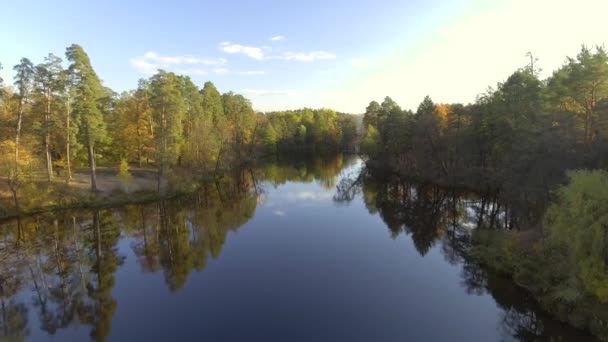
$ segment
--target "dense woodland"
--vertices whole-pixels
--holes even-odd
[[[406,179],[475,191],[484,198],[476,209],[481,213],[474,236],[472,255],[481,262],[512,276],[518,284],[530,290],[546,308],[562,319],[593,331],[604,339],[608,338],[608,248],[608,83],[608,55],[603,47],[591,49],[583,47],[576,57],[570,58],[546,79],[539,79],[536,60],[531,56],[530,64],[516,71],[503,82],[481,94],[473,104],[436,104],[427,96],[415,112],[401,109],[389,96],[382,103],[370,102],[363,119],[365,132],[360,147],[370,168],[396,173]],[[391,190],[392,199],[407,198],[409,190],[405,187]],[[416,224],[397,221],[413,228]]]
[[[104,86],[84,49],[76,44],[66,48],[65,62],[59,57],[49,53],[38,65],[25,57],[13,68],[15,76],[12,86],[0,83],[0,132],[1,176],[5,179],[14,200],[14,206],[18,208],[20,193],[33,194],[39,188],[73,181],[76,170],[90,175],[90,187],[93,192],[99,191],[98,167],[118,169],[122,180],[131,180],[130,166],[157,170],[157,191],[164,191],[169,186],[182,180],[179,176],[192,170],[202,173],[210,170],[216,171],[250,162],[257,156],[289,150],[307,152],[354,150],[358,126],[354,117],[328,109],[275,112],[265,114],[254,111],[250,101],[241,95],[230,92],[221,94],[211,82],[206,82],[200,90],[190,78],[161,70],[149,78],[140,80],[136,89],[119,94]]]

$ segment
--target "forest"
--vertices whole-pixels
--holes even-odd
[[[495,87],[489,88],[470,104],[453,104],[435,103],[427,95],[414,112],[403,109],[388,96],[382,103],[372,101],[366,109],[363,120],[364,130],[361,143],[361,150],[368,166],[381,178],[386,178],[386,172],[413,181],[473,191],[483,197],[477,209],[479,215],[469,256],[499,272],[511,276],[517,284],[529,290],[547,310],[563,320],[591,331],[604,339],[608,338],[608,251],[608,100],[608,55],[603,47],[588,48],[583,46],[577,56],[570,58],[546,79],[540,79],[536,59],[530,54],[530,63],[515,72]],[[388,199],[401,201],[410,196],[406,186],[389,189]],[[413,228],[418,225],[398,220],[405,215],[396,217],[395,225],[404,224]],[[397,210],[408,210],[405,204]]]
[[[38,65],[25,57],[13,67],[15,79],[0,81],[0,217],[11,217],[45,208],[62,208],[158,199],[186,193],[176,204],[201,201],[217,203],[234,209],[233,222],[218,224],[218,234],[204,240],[210,246],[200,246],[201,255],[217,255],[228,230],[237,228],[249,219],[256,207],[256,174],[245,169],[268,156],[319,154],[338,152],[358,153],[365,165],[364,172],[349,184],[333,184],[327,176],[328,187],[337,187],[336,201],[349,201],[361,190],[368,211],[380,214],[393,235],[405,231],[412,236],[417,250],[423,256],[439,237],[449,233],[447,221],[466,210],[461,198],[474,194],[479,203],[475,208],[477,220],[470,239],[453,255],[512,278],[516,284],[530,292],[548,313],[608,340],[608,130],[608,55],[603,47],[583,48],[543,80],[536,58],[530,53],[530,63],[479,95],[473,103],[439,103],[426,96],[415,111],[403,109],[388,96],[380,103],[372,100],[361,117],[324,108],[260,113],[245,96],[231,92],[220,93],[211,81],[199,88],[189,77],[160,70],[149,78],[140,80],[135,89],[119,94],[104,86],[85,50],[77,44],[66,48],[65,60],[50,53]],[[185,256],[188,261],[173,268],[162,256],[164,245],[174,243],[171,237],[146,244],[137,247],[146,268],[165,268],[169,288],[179,288],[190,270],[204,268],[204,259]],[[89,247],[91,255],[115,243],[116,236],[106,247],[101,241],[100,225],[117,225],[115,218],[98,211],[80,221],[92,227],[87,239],[98,243]],[[275,182],[312,177],[307,173],[280,174],[271,164],[258,179],[269,178]],[[162,202],[151,210],[160,210],[159,219],[182,220],[182,216],[163,213],[182,210]],[[145,221],[146,214],[125,209],[124,220]],[[27,240],[33,228],[17,224],[18,241]],[[100,279],[95,300],[106,301],[108,293]],[[62,221],[67,240],[80,241],[67,232],[74,217]],[[201,220],[222,220],[211,211],[201,211]],[[116,268],[120,260],[109,252],[103,253]],[[170,222],[159,222],[159,231],[168,234]],[[140,222],[141,232],[133,231],[132,235],[148,234],[145,222]],[[220,176],[239,174],[229,183]]]
[[[3,180],[1,189],[3,199],[0,216],[30,211],[40,207],[66,206],[90,200],[96,194],[107,202],[112,200],[107,194],[122,192],[134,199],[136,193],[154,190],[163,195],[180,191],[192,191],[201,176],[217,174],[232,167],[251,163],[264,156],[288,151],[307,152],[326,152],[355,149],[358,122],[354,116],[327,109],[309,109],[264,113],[254,111],[251,102],[243,96],[232,92],[220,93],[212,82],[206,82],[200,90],[190,78],[161,70],[147,79],[140,80],[136,89],[119,94],[104,86],[85,50],[75,43],[66,49],[65,59],[49,53],[38,65],[24,57],[14,68],[13,86],[0,81],[0,174]]]

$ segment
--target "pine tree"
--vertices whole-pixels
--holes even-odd
[[[81,46],[74,44],[66,49],[66,57],[71,63],[69,70],[74,76],[75,81],[74,88],[74,105],[73,112],[79,127],[79,132],[78,137],[87,149],[89,166],[91,174],[91,191],[97,191],[96,166],[95,150],[97,146],[107,140],[106,124],[104,120],[97,101],[103,96],[103,89],[100,81],[91,64],[88,56]]]
[[[44,63],[37,65],[35,79],[36,89],[39,93],[41,109],[44,117],[43,132],[44,137],[45,155],[48,181],[50,182],[53,177],[53,169],[51,151],[51,132],[53,128],[53,122],[55,119],[53,115],[53,110],[55,106],[55,99],[61,91],[62,85],[62,73],[61,58],[50,53],[44,60]]]
[[[186,108],[183,99],[181,95],[179,78],[173,73],[161,70],[151,78],[150,83],[151,96],[150,100],[152,108],[153,118],[156,127],[155,138],[157,148],[158,178],[158,189],[159,193],[161,189],[161,181],[165,174],[168,166],[174,161],[178,159],[181,147],[183,143],[183,122]]]
[[[15,144],[15,165],[17,166],[19,162],[19,145],[22,126],[22,122],[26,105],[32,88],[35,71],[34,67],[31,61],[26,58],[22,58],[19,64],[15,65],[13,68],[16,74],[14,78],[14,84],[17,89],[18,107],[18,113],[16,129]]]

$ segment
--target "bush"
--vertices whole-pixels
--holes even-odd
[[[118,176],[122,184],[124,192],[125,191],[129,191],[130,185],[132,184],[133,178],[129,170],[130,170],[129,165],[127,160],[123,158],[120,163],[119,168]]]

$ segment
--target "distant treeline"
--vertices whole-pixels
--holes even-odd
[[[305,149],[309,150],[320,149],[331,150],[354,151],[357,144],[357,140],[360,123],[354,115],[336,112],[330,109],[313,110],[305,108],[298,110],[281,111],[266,113],[263,129],[264,145],[271,147],[275,147],[279,150],[300,150]]]

